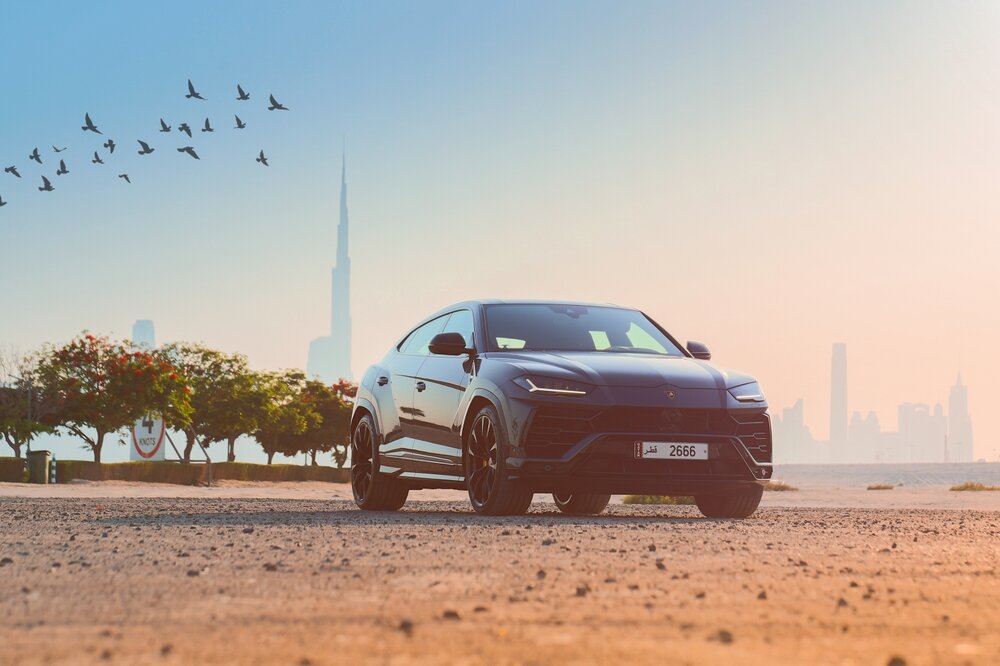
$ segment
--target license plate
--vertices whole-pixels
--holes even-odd
[[[639,459],[660,459],[683,460],[708,460],[708,444],[704,443],[660,442],[648,442],[636,441],[634,447],[634,458]]]

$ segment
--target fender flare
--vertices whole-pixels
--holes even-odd
[[[358,408],[362,408],[372,415],[375,427],[376,445],[380,447],[382,443],[381,421],[379,413],[376,405],[368,399],[363,397],[356,398],[354,411],[351,420],[351,435],[353,435],[353,427]]]
[[[495,393],[488,389],[483,387],[477,387],[470,394],[467,401],[465,410],[462,417],[462,427],[460,433],[461,440],[464,448],[465,432],[465,427],[470,415],[469,407],[476,399],[480,397],[489,401],[497,411],[503,424],[505,430],[509,430],[503,402]]]

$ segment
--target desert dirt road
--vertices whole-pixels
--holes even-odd
[[[594,518],[564,517],[547,504],[535,504],[527,517],[485,519],[473,515],[465,502],[414,501],[398,514],[361,513],[350,502],[261,498],[0,498],[0,664],[452,664],[989,664],[1000,660],[1000,512],[971,510],[764,508],[748,521],[706,521],[691,507],[610,506],[608,515]]]

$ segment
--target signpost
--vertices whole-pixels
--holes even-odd
[[[152,415],[146,415],[135,422],[132,432],[132,444],[130,448],[130,461],[162,461],[166,459],[164,443],[165,433],[165,425],[162,418]]]

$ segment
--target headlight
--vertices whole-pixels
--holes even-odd
[[[729,393],[738,401],[744,403],[757,403],[765,401],[765,397],[757,381],[746,384],[735,387],[729,389]]]
[[[515,384],[532,393],[554,395],[577,396],[587,395],[593,387],[589,385],[577,382],[553,378],[532,376],[523,376],[513,380]]]

